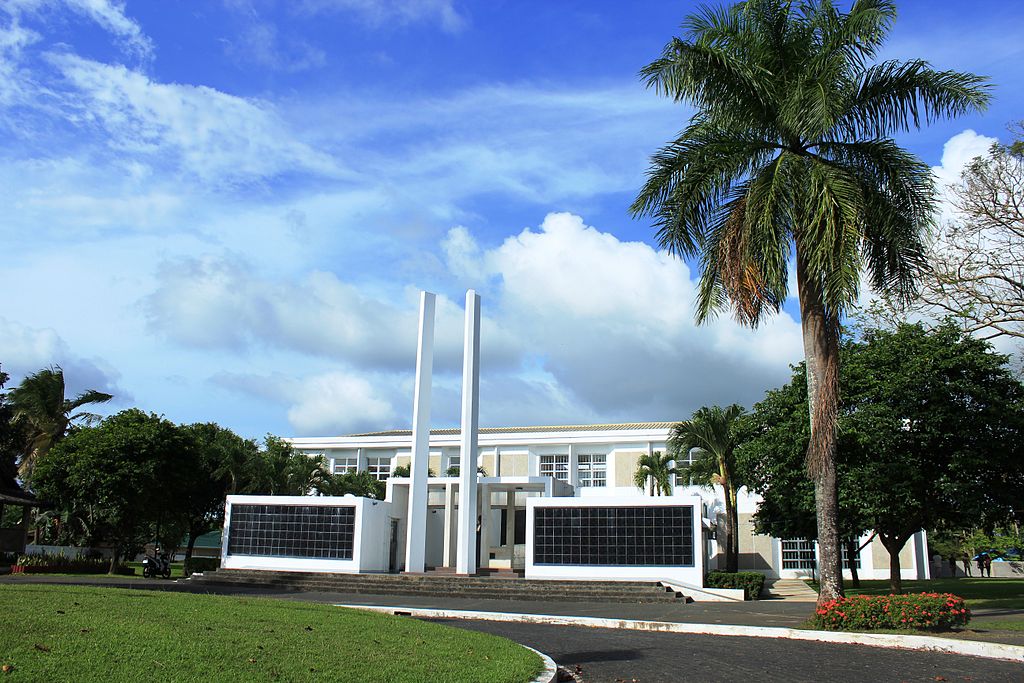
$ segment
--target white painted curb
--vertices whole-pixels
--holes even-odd
[[[519,644],[523,647],[533,652],[541,657],[545,669],[533,679],[530,683],[556,683],[558,674],[557,666],[553,659],[547,655],[535,649],[525,645]]]
[[[580,626],[689,634],[781,638],[842,644],[852,644],[973,656],[1024,663],[1024,646],[966,640],[958,640],[928,636],[818,631],[787,628],[649,621],[569,616],[420,608],[407,607],[338,604],[334,606],[427,618],[473,619],[479,620]]]

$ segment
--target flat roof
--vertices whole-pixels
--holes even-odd
[[[523,426],[501,427],[483,427],[478,430],[478,434],[562,433],[604,431],[620,431],[662,429],[670,429],[676,422],[635,422],[633,423],[618,423],[574,425]],[[397,429],[383,431],[348,434],[342,438],[371,437],[411,437],[412,429]],[[449,436],[461,434],[461,428],[430,429],[430,435],[445,435]]]

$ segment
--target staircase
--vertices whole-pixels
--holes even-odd
[[[296,591],[454,598],[564,602],[661,603],[685,603],[688,599],[656,582],[531,580],[513,577],[481,576],[366,574],[338,574],[221,569],[191,576],[188,581],[193,584]]]

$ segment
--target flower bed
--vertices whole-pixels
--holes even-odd
[[[921,593],[917,594],[868,596],[860,595],[835,600],[818,607],[811,621],[814,628],[829,630],[864,630],[887,629],[946,630],[967,625],[970,619],[970,611],[961,597],[947,593]]]

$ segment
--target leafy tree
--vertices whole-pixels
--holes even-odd
[[[668,452],[677,463],[685,461],[692,455],[693,459],[688,466],[677,467],[678,474],[704,487],[721,486],[724,492],[727,524],[725,545],[725,570],[731,572],[738,571],[738,489],[743,485],[736,465],[735,450],[746,438],[743,406],[734,404],[724,409],[719,406],[703,407],[696,411],[690,420],[673,424],[667,444]]]
[[[330,488],[326,495],[342,496],[348,494],[380,500],[384,500],[386,489],[385,482],[378,479],[372,474],[367,471],[359,471],[333,475]]]
[[[939,229],[929,251],[930,270],[925,278],[916,308],[927,313],[953,316],[963,323],[966,330],[988,339],[1000,336],[1024,339],[1024,121],[1013,129],[1014,140],[1010,144],[994,143],[987,155],[977,158],[967,166],[959,183],[952,187],[953,201],[958,213],[957,218]]]
[[[987,343],[965,334],[954,325],[947,324],[929,332],[919,325],[903,325],[893,331],[867,330],[862,341],[844,343],[839,470],[846,535],[873,528],[890,555],[890,581],[893,592],[902,591],[898,555],[910,537],[920,529],[959,528],[998,523],[1014,517],[1024,479],[1024,389],[1006,367],[1006,357],[993,353]],[[759,529],[791,538],[808,525],[807,489],[800,490],[798,453],[808,435],[802,412],[798,407],[800,386],[807,383],[798,369],[790,385],[773,393],[754,409],[755,420],[763,429],[760,436],[740,450],[752,487],[766,498],[757,514]]]
[[[400,465],[395,467],[391,474],[394,477],[411,477],[411,465]],[[446,476],[458,476],[459,467],[451,467],[446,472]],[[433,477],[437,476],[434,470],[428,468],[428,477]],[[456,474],[450,474],[453,470]]]
[[[641,455],[637,463],[637,468],[634,475],[634,482],[637,487],[642,490],[647,487],[650,496],[661,495],[672,495],[673,480],[678,471],[672,464],[674,458],[671,454],[656,451],[653,453]]]
[[[19,467],[20,476],[24,479],[30,479],[35,462],[66,435],[70,427],[77,423],[92,424],[100,418],[96,415],[86,411],[75,412],[84,406],[112,400],[112,395],[94,390],[84,391],[73,399],[66,399],[64,374],[59,365],[41,370],[24,378],[18,387],[10,391],[9,399],[14,407],[16,421],[22,425],[27,441]]]
[[[792,380],[784,387],[767,392],[765,398],[755,405],[747,426],[751,435],[736,451],[737,468],[748,488],[762,497],[753,519],[757,533],[788,539],[817,539],[817,531],[814,483],[805,476],[805,457],[810,436],[807,402],[806,366],[802,363],[793,368]],[[861,513],[856,500],[857,492],[847,477],[848,435],[840,430],[837,465],[838,489],[838,535],[847,552],[854,586],[859,584],[855,559],[860,548],[859,538],[871,526]]]
[[[251,469],[251,479],[242,491],[247,493],[277,495],[307,495],[313,493],[321,495],[331,489],[331,476],[327,459],[323,455],[312,457],[294,450],[290,443],[269,433],[265,438],[264,446],[256,458]]]
[[[929,167],[893,142],[891,136],[944,116],[982,110],[989,100],[987,80],[971,74],[934,70],[924,60],[873,62],[896,19],[895,4],[885,0],[857,0],[845,14],[830,0],[748,0],[723,9],[704,8],[684,22],[685,37],[669,41],[661,57],[640,71],[648,86],[696,109],[684,132],[653,156],[648,179],[631,208],[635,216],[653,216],[660,244],[676,255],[699,260],[701,275],[695,316],[700,323],[730,305],[738,321],[756,327],[766,315],[779,311],[788,294],[789,264],[794,260],[809,384],[810,439],[807,454],[807,471],[815,482],[818,532],[821,554],[821,603],[842,596],[835,447],[838,402],[839,328],[846,308],[857,300],[861,271],[868,273],[873,288],[903,302],[913,296],[915,279],[924,264],[921,234],[931,223],[935,204]]]
[[[177,473],[182,472],[187,464],[181,456],[190,446],[182,431],[174,424],[156,415],[131,408],[107,418],[96,426],[76,429],[36,461],[33,481],[39,495],[64,510],[80,510],[88,520],[93,541],[105,541],[113,545],[115,553],[110,566],[111,573],[120,558],[150,540],[153,527],[162,519],[172,520],[174,494],[180,491]]]
[[[8,398],[7,393],[3,391],[4,386],[9,379],[9,375],[0,369],[0,489],[16,489],[20,488],[17,484],[17,461],[22,452],[25,441],[24,435],[15,421],[15,410]]]
[[[258,446],[251,440],[244,439],[230,430],[213,423],[199,423],[181,427],[190,440],[184,454],[188,463],[187,481],[177,497],[177,509],[188,540],[185,553],[186,563],[192,558],[196,538],[223,525],[225,497],[237,482],[231,473],[233,465],[244,462],[250,465],[258,456]]]

